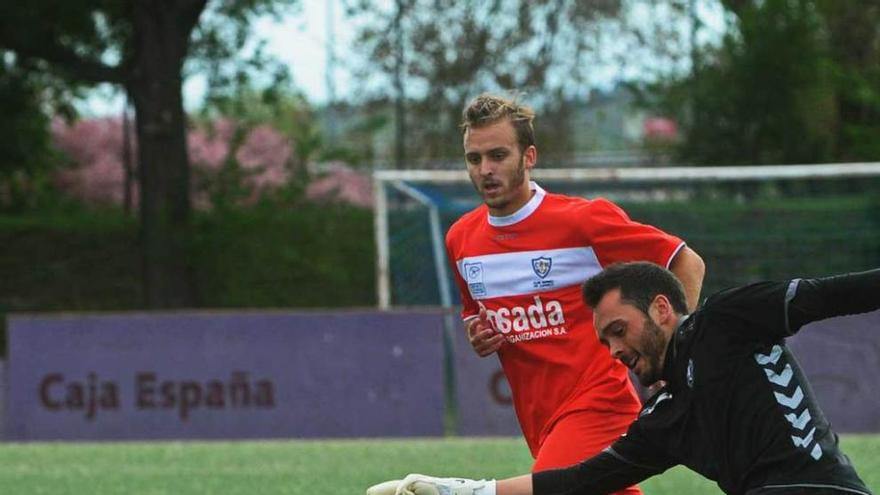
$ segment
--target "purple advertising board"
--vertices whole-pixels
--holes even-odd
[[[9,358],[5,371],[5,438],[13,440],[84,440],[359,437],[392,436],[435,436],[443,434],[444,384],[442,349],[443,313],[439,311],[393,312],[293,312],[236,313],[221,312],[43,316],[14,315],[9,322]],[[880,432],[880,384],[874,378],[880,375],[880,312],[813,322],[788,341],[802,365],[826,414],[840,432]],[[496,355],[480,359],[473,352],[456,317],[453,321],[457,432],[463,435],[520,435],[509,388]]]
[[[225,438],[425,436],[443,435],[442,316],[437,312],[346,312],[324,313],[262,312],[258,313],[228,312],[111,314],[105,315],[11,316],[9,324],[5,437],[12,440],[214,439]]]
[[[877,379],[880,375],[880,310],[871,313],[834,318],[808,324],[787,342],[803,369],[824,412],[838,432],[880,432],[880,383]]]
[[[463,325],[459,321],[454,332],[455,370],[458,416],[458,433],[464,435],[521,435],[521,431],[513,407],[510,389],[496,354],[481,358],[475,354],[466,337]]]

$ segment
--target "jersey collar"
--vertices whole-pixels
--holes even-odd
[[[495,227],[503,227],[515,224],[530,216],[541,204],[546,194],[545,190],[539,186],[535,181],[529,181],[530,190],[535,192],[527,203],[514,213],[506,216],[496,216],[488,215],[488,223]]]

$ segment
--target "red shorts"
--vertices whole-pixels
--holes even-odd
[[[544,439],[532,468],[533,472],[547,469],[567,467],[589,458],[600,452],[611,444],[624,433],[635,418],[625,414],[587,410],[579,410],[566,414],[556,422],[549,434]],[[615,493],[629,495],[639,495],[642,493],[636,485]]]

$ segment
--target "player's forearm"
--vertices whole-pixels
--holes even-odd
[[[496,495],[533,495],[533,484],[532,475],[530,474],[496,481]]]
[[[639,482],[662,471],[654,468],[625,461],[619,454],[612,454],[606,450],[576,465],[565,468],[540,471],[533,474],[531,491],[513,492],[507,493],[499,491],[498,495],[602,495],[616,492]]]
[[[408,475],[402,480],[393,480],[375,485],[367,489],[366,495],[393,495],[403,493],[455,493],[463,495],[600,495],[617,492],[663,470],[627,462],[622,456],[605,451],[589,459],[568,468],[547,470],[521,476],[499,480],[456,478],[444,478],[415,474]]]
[[[699,298],[705,273],[705,264],[700,256],[693,250],[685,245],[675,256],[670,264],[669,270],[680,280],[684,288],[689,312],[693,312],[699,304]]]
[[[807,323],[837,316],[869,312],[880,309],[880,268],[868,271],[821,278],[800,280],[789,308],[791,330],[795,331]]]

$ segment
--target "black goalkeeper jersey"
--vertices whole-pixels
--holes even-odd
[[[838,439],[818,405],[803,372],[783,341],[809,322],[834,316],[864,312],[880,308],[880,270],[856,274],[820,279],[760,283],[723,291],[709,298],[698,311],[682,320],[667,349],[662,377],[667,385],[648,400],[628,432],[602,453],[572,468],[535,473],[533,479],[534,495],[609,493],[681,464],[716,482],[726,494],[811,492],[865,494],[870,493],[838,446]]]

